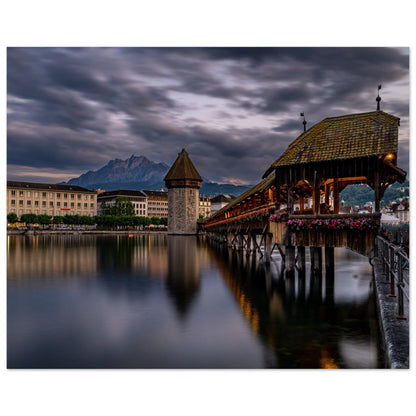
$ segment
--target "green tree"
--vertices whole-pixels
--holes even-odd
[[[32,213],[27,213],[29,214],[23,214],[20,219],[23,222],[28,224],[32,224],[36,223],[37,217],[37,215]]]
[[[150,218],[151,224],[155,225],[159,225],[160,223],[160,218],[155,216],[154,216]]]
[[[54,216],[53,219],[53,224],[62,224],[64,221],[64,217],[62,216]]]
[[[52,217],[48,215],[42,214],[37,216],[36,217],[36,222],[42,225],[47,225],[51,224],[52,221],[51,220]]]
[[[107,205],[108,204],[104,201],[100,203],[100,211],[102,216],[109,215],[111,215],[114,207]]]
[[[117,197],[115,201],[114,210],[114,215],[119,216],[134,216],[135,214],[134,207],[132,203],[128,198],[124,197]]]
[[[7,216],[7,220],[8,222],[13,224],[17,222],[18,220],[18,216],[14,213],[9,213]]]

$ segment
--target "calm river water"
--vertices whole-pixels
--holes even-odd
[[[272,264],[266,268],[260,260],[226,250],[219,250],[206,243],[203,238],[156,235],[94,236],[81,235],[41,236],[9,236],[7,250],[8,287],[7,346],[8,368],[377,368],[382,367],[371,282],[371,268],[367,259],[346,249],[335,249],[335,285],[326,284],[325,277],[297,276],[287,279],[280,272],[279,254],[273,254]]]

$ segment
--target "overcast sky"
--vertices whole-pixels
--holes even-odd
[[[305,113],[308,128],[327,117],[376,110],[377,84],[381,84],[381,109],[400,118],[399,139],[399,166],[408,171],[409,131],[409,48],[7,48],[8,133],[8,179],[58,183],[102,167],[111,159],[143,155],[156,162],[164,162],[171,165],[182,148],[186,148],[200,175],[215,181],[239,184],[258,183],[267,168],[303,130],[301,112]]]

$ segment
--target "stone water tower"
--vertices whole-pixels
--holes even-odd
[[[191,161],[187,152],[183,148],[173,165],[166,175],[164,179],[168,192],[168,234],[191,235],[197,233],[197,224],[199,204],[199,189],[202,183],[202,179]]]

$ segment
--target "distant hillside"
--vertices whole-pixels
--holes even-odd
[[[76,178],[71,179],[67,182],[63,182],[60,184],[76,185],[91,189],[104,189],[107,191],[119,189],[125,189],[140,190],[144,189],[151,190],[157,190],[166,189],[163,179],[170,167],[163,163],[156,163],[148,159],[144,156],[136,156],[132,155],[129,159],[124,160],[118,159],[111,160],[103,167],[96,171],[89,171]],[[213,196],[220,194],[232,194],[237,196],[249,189],[253,185],[243,186],[238,186],[230,184],[220,184],[212,182],[208,179],[205,178],[200,189],[200,195]]]
[[[367,185],[350,185],[345,188],[340,194],[339,200],[345,200],[345,205],[350,206],[356,205],[363,206],[366,202],[370,202],[374,201],[374,191]],[[397,199],[409,196],[409,182],[407,179],[402,185],[397,182],[390,186],[385,192],[383,197],[381,201],[381,205],[388,205]]]
[[[147,183],[160,182],[169,169],[169,166],[163,163],[156,163],[143,156],[136,156],[132,155],[129,159],[124,160],[116,159],[109,161],[108,164],[96,171],[89,171],[76,178],[70,180],[65,184],[82,186],[88,188],[97,187],[101,187],[108,183],[119,183],[140,182]]]

